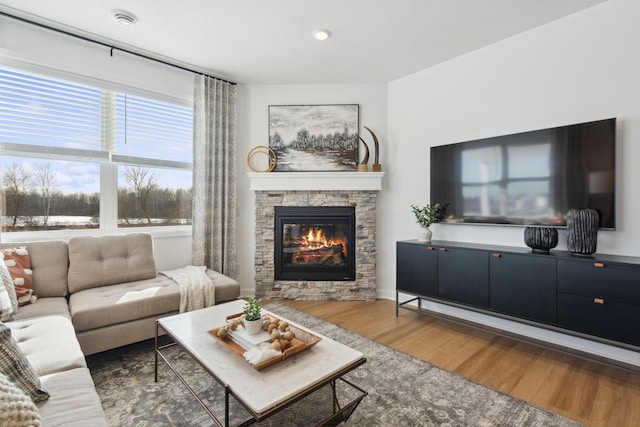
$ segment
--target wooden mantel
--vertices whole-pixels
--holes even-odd
[[[382,179],[385,172],[282,172],[254,173],[251,172],[247,174],[251,182],[250,189],[254,191],[337,191],[343,190],[348,191],[361,190],[378,191],[382,190]]]

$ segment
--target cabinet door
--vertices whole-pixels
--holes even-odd
[[[610,299],[571,294],[558,293],[558,325],[564,328],[609,339],[640,346],[640,306],[629,304]]]
[[[556,323],[556,260],[539,255],[534,256],[518,254],[492,252],[490,260],[490,306],[492,310],[526,319],[552,324]]]
[[[489,252],[470,249],[438,247],[438,296],[442,299],[483,308],[489,308]]]
[[[402,242],[397,242],[397,269],[396,286],[398,291],[406,291],[413,294],[428,296],[437,296],[437,254],[434,247],[423,244],[418,244]]]

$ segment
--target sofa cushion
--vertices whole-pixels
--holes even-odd
[[[6,376],[0,372],[0,426],[25,427],[42,426],[42,419],[38,410],[31,398]]]
[[[70,295],[69,306],[75,331],[80,332],[121,323],[152,316],[158,316],[179,310],[180,304],[180,293],[178,285],[171,279],[163,275],[158,275],[152,279],[118,284],[83,290]],[[214,285],[216,302],[223,302],[235,299],[239,296],[240,286],[238,282],[226,276],[211,270],[206,270]]]
[[[153,243],[150,233],[132,233],[124,235],[111,235],[98,237],[86,236],[69,239],[69,266],[68,283],[69,291],[73,293],[92,288],[153,278],[156,276],[156,268],[153,253]]]
[[[0,254],[4,257],[4,262],[8,270],[13,281],[19,305],[21,306],[35,302],[35,297],[33,294],[33,281],[30,256],[26,246],[17,246],[19,247],[1,249]]]
[[[77,368],[40,377],[43,384],[51,394],[50,400],[37,404],[45,426],[85,427],[90,426],[95,427],[108,426],[102,406],[88,368]]]
[[[74,328],[78,332],[156,315],[160,315],[178,310],[180,302],[180,293],[177,284],[167,276],[159,275],[151,279],[124,283],[83,290],[72,294],[68,300]]]
[[[15,320],[21,320],[44,316],[58,315],[66,317],[69,319],[71,318],[67,300],[65,297],[49,297],[47,298],[39,298],[35,303],[20,307],[19,311],[15,316]]]
[[[50,394],[44,391],[37,373],[12,336],[12,331],[4,324],[0,322],[0,371],[35,401],[46,400]]]
[[[64,297],[68,294],[67,285],[68,267],[69,261],[67,243],[61,240],[53,240],[49,241],[41,241],[26,243],[25,245],[30,255],[31,269],[33,273],[33,286],[34,292],[39,298],[48,297]],[[0,248],[8,248],[15,247],[16,243],[0,243]]]
[[[12,331],[13,337],[22,351],[28,358],[38,375],[43,375],[79,367],[86,367],[86,361],[78,343],[72,323],[66,316],[46,316],[29,319],[13,321],[8,325]]]

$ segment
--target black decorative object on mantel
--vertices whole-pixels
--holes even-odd
[[[596,252],[597,242],[597,235],[599,223],[599,213],[594,209],[570,209],[567,213],[566,217],[567,227],[567,249],[572,255],[581,256],[589,256]]]
[[[533,253],[543,253],[548,254],[551,249],[557,246],[558,242],[558,233],[557,229],[549,227],[526,227],[524,233],[524,241],[527,246],[532,248]]]

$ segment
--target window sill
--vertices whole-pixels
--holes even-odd
[[[124,234],[138,232],[145,232],[151,234],[154,239],[163,239],[172,238],[191,237],[192,233],[192,227],[190,226],[170,226],[148,227],[138,227],[122,228],[106,230],[100,229],[72,230],[39,231],[21,232],[4,232],[0,234],[0,242],[4,243],[40,241],[45,240],[63,240],[67,241],[73,237],[82,236],[97,236],[120,234]]]

